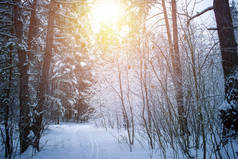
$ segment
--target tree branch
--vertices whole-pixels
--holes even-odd
[[[16,38],[16,37],[10,34],[2,32],[0,32],[0,35],[9,37],[10,38]]]
[[[225,27],[222,29],[230,29],[235,30],[233,29],[238,29],[238,26],[233,26],[235,27]],[[219,30],[216,28],[207,28],[207,30]]]
[[[63,4],[86,4],[86,1],[82,0],[78,0],[72,1],[68,2],[70,1],[57,0],[56,3]]]
[[[196,18],[197,17],[198,17],[207,12],[211,10],[213,10],[213,6],[209,7],[200,12],[199,12],[195,15],[193,16],[189,19],[188,20],[187,25],[189,25],[190,21]]]

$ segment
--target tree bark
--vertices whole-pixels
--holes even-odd
[[[13,25],[8,25],[8,23],[3,23],[7,22],[13,23],[13,15],[14,11],[12,6],[8,4],[12,1],[10,0],[3,0],[2,4],[0,4],[1,9],[0,10],[0,18],[2,22],[4,20],[4,22],[0,23],[0,30],[1,34],[0,43],[0,62],[1,71],[0,74],[0,81],[1,85],[0,92],[0,100],[1,122],[2,126],[0,130],[1,140],[2,138],[2,143],[4,148],[2,153],[6,159],[8,159],[12,158],[13,146],[13,139],[12,137],[13,127],[11,123],[12,122],[11,109],[11,105],[13,101],[14,95],[12,94],[12,90],[14,89],[12,81],[13,81],[13,62],[15,65],[13,58],[14,58],[13,54],[13,50],[15,50],[14,45],[12,42],[9,46],[7,43],[13,40],[8,39],[15,36],[14,35],[13,29],[14,31]],[[5,48],[1,47],[3,46],[7,46]]]
[[[214,10],[217,26],[218,33],[220,45],[221,52],[222,58],[222,63],[224,74],[224,78],[227,79],[232,72],[233,72],[235,67],[238,66],[237,43],[236,45],[236,43],[233,25],[232,24],[232,19],[229,6],[229,0],[214,0],[213,4],[214,6]],[[227,88],[225,88],[225,93],[227,93]]]
[[[5,137],[5,158],[9,158],[10,159],[13,151],[13,148],[11,135],[10,131],[11,133],[11,127],[9,125],[9,115],[10,99],[11,99],[10,95],[12,84],[11,85],[12,77],[12,70],[10,67],[9,71],[8,82],[8,88],[6,90],[6,99],[7,97],[8,101],[0,104],[3,104],[5,106],[4,115],[4,121]],[[11,50],[12,52],[12,46],[9,53],[9,65],[12,65],[12,55]]]
[[[43,65],[42,72],[40,77],[40,81],[38,91],[38,100],[39,98],[38,104],[36,108],[36,112],[34,115],[34,119],[33,130],[35,137],[34,146],[39,152],[40,148],[39,145],[42,132],[44,130],[43,119],[44,104],[46,91],[48,87],[48,78],[50,66],[52,55],[53,40],[54,24],[54,14],[55,0],[51,0],[50,5],[49,15],[48,20],[48,24],[46,42],[46,48],[43,61]]]
[[[30,21],[28,36],[28,39],[27,43],[28,47],[28,51],[30,51],[31,53],[32,45],[33,37],[35,36],[36,32],[35,33],[36,21],[36,10],[37,0],[34,0],[32,6]],[[29,56],[29,60],[32,59],[32,55],[30,52]]]
[[[20,83],[20,92],[19,96],[20,104],[20,116],[19,127],[20,135],[19,133],[20,143],[20,152],[22,153],[29,147],[30,143],[28,136],[30,132],[30,118],[29,114],[30,112],[28,100],[28,94],[29,96],[28,89],[28,75],[27,73],[28,69],[27,52],[18,46],[17,50],[19,62]],[[22,13],[19,5],[21,4],[21,0],[17,0],[19,1],[16,1],[17,5],[14,5],[14,20],[15,32],[18,40],[18,44],[21,44],[23,40],[23,23],[21,20]]]
[[[234,69],[238,64],[237,46],[235,38],[234,29],[232,24],[232,20],[229,5],[229,0],[214,0],[213,3],[214,7],[214,11],[216,19],[218,34],[219,39],[222,58],[222,64],[224,73],[224,77],[225,79],[232,73]],[[225,92],[227,93],[227,88],[225,88]]]
[[[237,108],[238,102],[238,66],[238,56],[237,47],[232,20],[229,4],[229,0],[214,0],[213,3],[214,7],[214,11],[216,20],[221,53],[222,59],[222,63],[224,75],[225,95],[225,100],[231,107],[228,108],[228,110],[220,110],[220,116],[222,120],[223,126],[223,136],[226,140],[227,131],[228,132],[231,130],[235,130],[236,135],[238,132],[238,112]]]
[[[173,51],[170,53],[171,55],[173,70],[173,81],[175,89],[175,96],[177,104],[178,115],[179,117],[180,133],[181,135],[188,134],[189,134],[189,132],[187,126],[187,121],[183,103],[183,94],[182,71],[182,67],[180,61],[179,48],[178,39],[178,35],[177,16],[177,11],[176,0],[172,0],[171,2],[172,10],[172,19],[173,37]]]

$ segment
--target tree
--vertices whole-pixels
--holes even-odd
[[[172,9],[172,14],[173,32],[173,50],[174,51],[170,52],[172,61],[173,71],[173,81],[175,89],[175,93],[177,104],[179,118],[180,129],[182,136],[184,133],[189,134],[189,132],[187,126],[187,122],[184,105],[183,98],[183,90],[182,67],[180,62],[179,47],[178,35],[177,16],[177,12],[176,1],[174,0],[171,1]]]
[[[93,80],[91,72],[92,66],[92,62],[90,59],[90,54],[88,50],[90,43],[90,34],[89,36],[90,28],[88,22],[88,6],[87,2],[80,3],[76,2],[70,3],[64,2],[66,3],[57,2],[57,5],[61,5],[55,11],[55,24],[54,45],[54,49],[51,68],[49,76],[50,86],[50,99],[55,103],[53,107],[52,106],[48,107],[55,119],[59,124],[60,118],[67,121],[70,120],[87,120],[89,114],[88,113],[90,109],[90,105],[88,104],[91,94],[90,88],[93,83]]]
[[[37,93],[38,99],[38,104],[35,109],[34,118],[32,129],[34,133],[35,137],[34,142],[34,146],[39,152],[40,148],[39,145],[41,136],[44,129],[43,121],[44,107],[45,97],[48,86],[49,73],[52,55],[53,42],[54,28],[54,18],[55,4],[55,0],[52,0],[50,3],[49,7],[48,20],[47,32],[46,43],[46,47],[44,56],[43,61],[43,65],[41,73],[39,82],[40,82],[38,90],[38,95]]]
[[[179,123],[180,127],[181,135],[186,134],[184,133],[189,133],[187,126],[187,122],[184,105],[183,97],[184,95],[183,91],[182,68],[180,60],[179,49],[179,45],[177,20],[177,12],[176,1],[174,0],[171,1],[172,13],[172,20],[173,40],[172,42],[171,30],[169,24],[167,9],[166,7],[165,0],[162,0],[162,5],[164,17],[164,20],[166,25],[167,35],[169,46],[169,53],[171,57],[172,66],[173,68],[172,77],[174,86],[176,102],[177,102],[178,118]]]
[[[231,75],[238,64],[237,46],[235,38],[234,31],[231,14],[230,15],[229,1],[227,0],[214,0],[214,11],[216,19],[218,33],[220,45],[221,52],[222,58],[222,62],[224,73],[224,78],[226,79]],[[229,89],[227,85],[225,88],[225,92],[227,95]]]
[[[17,36],[18,46],[17,50],[19,62],[20,84],[19,100],[20,102],[20,118],[19,123],[20,137],[20,150],[22,154],[28,147],[31,143],[29,136],[31,128],[30,115],[29,94],[28,89],[29,91],[29,86],[28,82],[29,76],[28,77],[29,63],[29,57],[27,56],[27,52],[25,48],[24,47],[24,32],[23,27],[24,27],[22,19],[23,13],[21,1],[16,1],[16,5],[14,5],[14,24],[16,36]],[[31,46],[31,42],[34,36],[33,31],[35,15],[36,4],[36,0],[34,0],[31,12],[30,24],[29,27],[28,43],[29,49]]]
[[[238,76],[237,72],[238,66],[238,58],[237,45],[234,32],[234,27],[232,21],[231,13],[229,5],[229,0],[214,0],[213,2],[218,34],[222,59],[222,65],[224,74],[225,88],[225,102],[226,102],[231,106],[227,108],[227,107],[223,110],[221,110],[221,117],[223,121],[223,135],[227,135],[226,134],[229,129],[237,130],[235,131],[238,132],[238,127],[235,125],[238,125],[238,119],[237,121],[238,113]]]
[[[17,43],[14,35],[14,28],[12,24],[14,23],[14,10],[12,5],[10,5],[12,1],[10,0],[5,0],[0,3],[1,8],[0,9],[0,15],[1,13],[0,20],[1,21],[0,28],[0,62],[1,60],[0,67],[0,124],[3,125],[3,128],[0,128],[0,132],[5,151],[5,158],[11,158],[14,149],[13,142],[13,137],[12,137],[14,129],[14,125],[13,121],[14,117],[14,113],[17,113],[12,109],[16,106],[16,101],[13,100],[18,98],[16,93],[18,83],[13,81],[16,80],[17,64],[17,59],[15,50]]]

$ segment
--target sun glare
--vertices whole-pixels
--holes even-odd
[[[118,21],[122,18],[123,14],[123,9],[120,3],[119,4],[119,0],[97,0],[91,11],[92,25],[94,32],[98,32],[99,31],[101,26],[104,25],[110,26],[112,28],[116,27]]]

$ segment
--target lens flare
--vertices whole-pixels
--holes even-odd
[[[120,19],[123,17],[123,8],[118,0],[98,0],[93,6],[91,10],[91,21],[94,32],[98,32],[99,31],[101,26],[105,25],[111,27],[111,28],[115,28]]]

